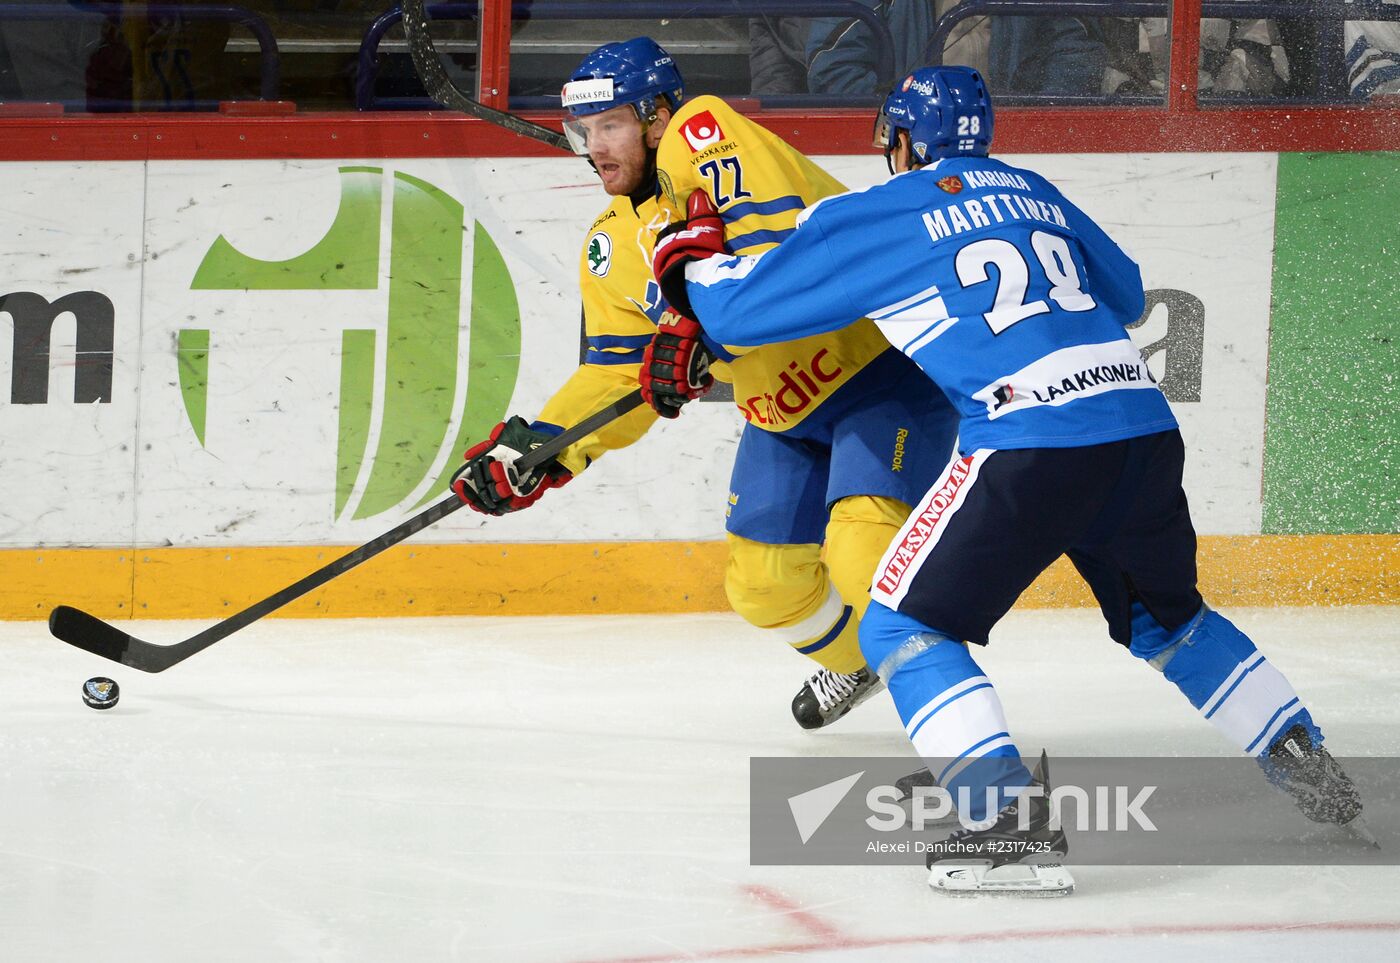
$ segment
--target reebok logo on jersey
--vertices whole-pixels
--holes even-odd
[[[964,189],[964,183],[957,175],[951,175],[939,179],[936,183],[939,188],[950,194],[958,194]]]
[[[720,142],[725,139],[724,133],[710,111],[703,111],[688,119],[681,128],[681,133],[693,153]]]
[[[896,472],[902,471],[903,463],[906,452],[906,444],[909,434],[908,430],[900,427],[897,431],[893,457],[891,465],[891,471]]]

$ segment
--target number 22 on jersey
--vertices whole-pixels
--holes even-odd
[[[744,189],[742,167],[738,158],[727,156],[714,160],[710,160],[698,166],[698,172],[708,178],[711,183],[710,196],[716,208],[722,208],[733,200],[752,197],[751,193]]]

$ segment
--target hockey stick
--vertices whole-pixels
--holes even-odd
[[[489,107],[469,97],[451,81],[439,57],[428,30],[428,20],[424,0],[402,0],[403,25],[412,62],[429,96],[445,106],[496,124],[516,134],[535,139],[572,154],[572,148],[564,135],[509,113]]]
[[[90,614],[64,604],[54,608],[49,617],[49,629],[56,638],[85,651],[139,670],[152,673],[162,672],[377,555],[392,546],[463,507],[463,503],[454,493],[389,531],[257,603],[177,644],[159,645],[144,641]],[[567,446],[641,405],[643,397],[638,389],[516,460],[518,469],[527,470],[550,460]]]

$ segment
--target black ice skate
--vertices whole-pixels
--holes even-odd
[[[1361,818],[1362,804],[1357,788],[1325,747],[1313,743],[1306,728],[1299,724],[1291,727],[1277,738],[1260,763],[1270,783],[1288,793],[1305,816],[1313,822],[1338,824],[1374,847],[1380,845]]]
[[[990,828],[957,830],[931,848],[925,863],[930,871],[929,885],[937,891],[960,896],[991,894],[1037,897],[1070,895],[1074,887],[1073,876],[1062,863],[1068,849],[1067,839],[1054,814],[1049,800],[1048,761],[1044,752],[1032,776],[1032,786],[1041,789],[1039,794],[1020,797],[1001,809]],[[1024,806],[1027,814],[1023,824],[1021,813]]]
[[[843,674],[823,669],[807,680],[792,701],[792,715],[802,728],[812,730],[824,727],[839,719],[856,706],[884,688],[883,681],[866,666],[853,673]]]
[[[897,802],[906,809],[906,825],[913,827],[917,831],[925,828],[957,824],[959,820],[955,812],[950,812],[945,815],[934,817],[927,814],[927,810],[919,808],[915,801],[915,795],[930,796],[938,790],[939,785],[935,777],[926,767],[896,780],[894,786],[898,793]]]

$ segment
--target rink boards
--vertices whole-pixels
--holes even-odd
[[[510,412],[532,416],[579,361],[578,253],[605,201],[586,165],[570,160],[421,159],[398,162],[349,160],[5,164],[10,230],[0,243],[5,268],[0,339],[0,456],[6,469],[0,530],[0,617],[42,617],[56,600],[85,605],[98,614],[209,617],[269,593],[349,547],[372,539],[440,495],[462,449]],[[1375,187],[1398,174],[1393,155],[1158,154],[1154,155],[1041,155],[1020,159],[1054,179],[1142,263],[1150,308],[1132,335],[1173,402],[1191,450],[1186,483],[1203,541],[1203,581],[1209,593],[1240,601],[1392,602],[1400,591],[1400,472],[1393,306],[1400,298],[1392,263],[1397,203]],[[534,511],[491,521],[462,511],[288,611],[292,614],[376,615],[493,612],[679,611],[725,608],[719,579],[727,472],[743,421],[728,402],[700,403],[632,448],[610,455]],[[865,187],[883,174],[879,162],[860,156],[819,159],[852,188]],[[1075,578],[1057,569],[1030,594],[1032,604],[1083,604]],[[692,588],[677,587],[676,570],[692,570]]]

